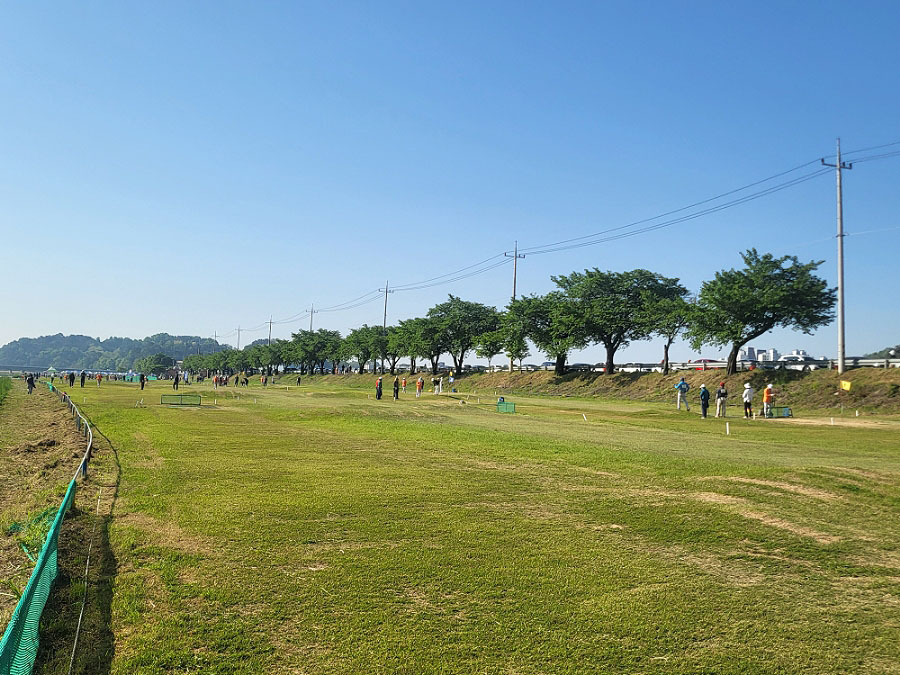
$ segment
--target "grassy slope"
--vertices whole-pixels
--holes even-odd
[[[217,393],[219,406],[202,409],[134,408],[137,387],[121,383],[85,390],[85,408],[118,447],[123,477],[111,539],[118,566],[112,602],[116,673],[345,673],[729,672],[811,672],[888,671],[900,661],[899,467],[897,423],[826,426],[731,419],[732,436],[724,437],[722,424],[651,403],[517,398],[519,415],[497,415],[490,405],[444,397],[374,402],[365,390],[340,389],[320,378],[299,389]],[[164,388],[160,386],[142,394],[149,403]]]
[[[695,371],[682,371],[665,376],[657,373],[617,373],[610,377],[601,374],[573,373],[559,378],[550,372],[477,374],[465,377],[458,383],[462,391],[507,391],[556,396],[593,396],[653,401],[674,401],[674,385],[682,376],[692,385],[691,400],[695,400],[701,383],[714,390],[720,381],[725,381],[733,403],[739,403],[739,392],[748,380],[758,393],[767,383],[773,383],[779,394],[779,403],[800,409],[830,411],[839,410],[842,402],[849,409],[859,409],[866,412],[900,413],[900,369],[861,368],[839,375],[835,371],[821,370],[805,373],[797,371],[747,371],[726,378],[721,370]],[[850,391],[837,394],[841,379],[853,383]],[[757,406],[761,397],[757,392]]]

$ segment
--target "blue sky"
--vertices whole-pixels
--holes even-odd
[[[537,3],[235,3],[34,3],[6,3],[0,10],[0,235],[6,276],[0,291],[0,342],[57,332],[140,337],[157,332],[219,335],[348,300],[385,285],[409,284],[453,271],[518,245],[530,247],[600,231],[683,206],[833,153],[836,136],[847,151],[900,140],[900,95],[893,70],[900,54],[896,34],[900,9],[895,3],[758,3],[746,7],[697,2]],[[550,276],[591,267],[619,270],[641,267],[679,278],[694,292],[719,269],[737,266],[746,247],[824,261],[821,274],[836,280],[834,176],[826,175],[761,199],[638,237],[520,260],[519,293],[550,291]],[[848,355],[900,343],[900,315],[893,300],[900,229],[900,157],[860,164],[844,177]],[[388,322],[422,314],[448,294],[504,306],[512,289],[510,265],[468,279],[390,296]],[[756,344],[833,355],[836,339],[833,325],[812,336],[779,331]],[[315,314],[315,326],[342,330],[381,322],[383,305],[377,300],[349,311]],[[659,360],[658,342],[630,346],[620,360]],[[306,318],[274,326],[278,338],[309,325]],[[600,361],[603,351],[595,347],[571,360]],[[242,333],[242,344],[266,335],[268,329]],[[675,358],[696,356],[678,344]]]

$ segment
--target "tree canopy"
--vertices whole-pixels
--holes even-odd
[[[788,328],[808,333],[834,319],[836,290],[827,286],[827,282],[814,274],[823,261],[800,262],[796,256],[775,257],[769,253],[761,255],[753,248],[741,254],[745,268],[718,271],[714,279],[703,283],[696,305],[696,312],[687,333],[694,348],[699,350],[705,343],[720,347],[731,345],[727,366],[728,375],[736,372],[737,355],[743,345],[777,327]]]
[[[653,331],[652,315],[648,310],[655,298],[671,297],[678,280],[664,277],[643,269],[622,272],[602,271],[596,268],[580,273],[576,272],[566,276],[555,276],[551,278],[576,304],[576,314],[582,323],[579,331],[587,340],[603,344],[606,350],[606,373],[614,372],[614,359],[616,351],[633,341],[646,339]]]
[[[499,326],[499,315],[496,309],[476,302],[465,301],[450,294],[448,301],[437,305],[428,311],[428,316],[434,323],[434,329],[443,339],[445,350],[451,355],[456,373],[462,373],[465,356],[474,346],[479,336],[490,331],[496,330]]]

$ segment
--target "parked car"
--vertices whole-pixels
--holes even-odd
[[[591,364],[583,363],[577,363],[573,364],[569,364],[566,368],[567,372],[591,372],[592,368]]]
[[[808,356],[796,355],[785,355],[779,358],[777,363],[777,367],[786,369],[806,371],[814,370],[821,367],[818,363],[816,359]]]

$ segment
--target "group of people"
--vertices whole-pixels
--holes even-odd
[[[405,376],[401,379],[399,376],[395,376],[393,383],[393,399],[398,401],[400,392],[406,393],[407,389],[407,379]],[[383,393],[383,377],[379,376],[376,380],[375,384],[376,394],[376,400],[381,400]],[[417,378],[415,385],[416,389],[416,398],[421,397],[424,387],[424,380],[421,376]],[[435,384],[435,393],[438,393],[437,386]]]
[[[724,382],[721,382],[715,393],[716,410],[715,417],[726,417],[727,405],[729,394]],[[756,393],[748,381],[743,387],[741,394],[745,419],[753,418],[753,399]],[[677,392],[676,407],[679,411],[683,403],[686,410],[690,411],[687,395],[691,388],[682,376],[678,383],[674,386]],[[763,391],[763,414],[766,418],[771,416],[775,400],[775,392],[773,386],[770,382]],[[705,384],[701,384],[699,395],[701,410],[701,417],[706,419],[710,403],[711,395]]]
[[[229,376],[223,375],[214,375],[212,379],[214,389],[221,387],[228,387],[230,378]],[[234,387],[240,386],[245,387],[249,387],[249,379],[245,376],[235,374],[233,377],[233,381],[232,383]],[[268,376],[260,376],[260,383],[267,387],[268,381]]]

